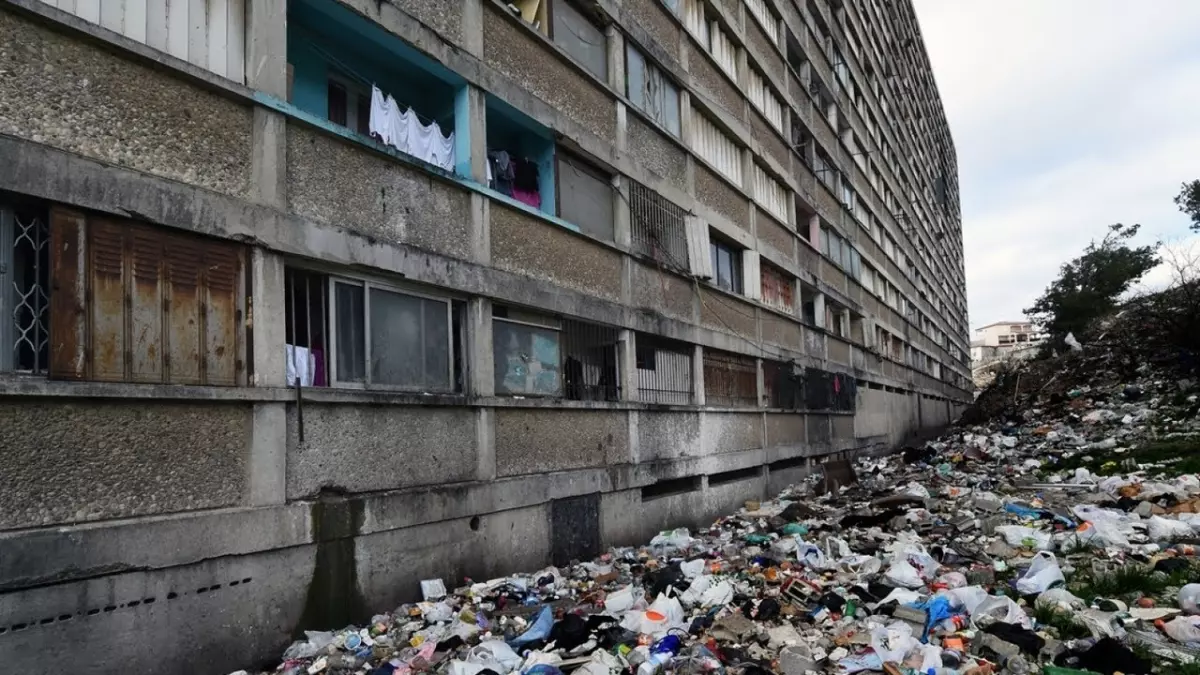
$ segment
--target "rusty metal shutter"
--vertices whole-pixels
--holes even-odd
[[[63,212],[51,221],[56,254],[55,291],[52,295],[52,340],[56,340],[51,366],[52,377],[117,382],[236,385],[244,379],[244,363],[240,356],[245,340],[240,328],[244,298],[245,246],[128,221]],[[72,246],[87,240],[82,252],[72,253]]]
[[[85,354],[86,260],[85,256],[86,220],[82,213],[54,206],[50,212],[51,251],[50,256],[51,275],[50,294],[50,343],[49,374],[50,378],[77,380],[85,378],[86,361]]]

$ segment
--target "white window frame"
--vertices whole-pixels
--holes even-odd
[[[704,43],[720,68],[736,82],[738,78],[737,69],[737,47],[721,28],[717,21],[709,22],[708,34],[709,42]]]
[[[693,107],[691,118],[691,134],[690,145],[697,154],[738,186],[743,186],[743,169],[741,147],[715,125],[710,119]]]
[[[376,289],[423,299],[444,302],[447,311],[448,389],[436,393],[453,393],[455,392],[453,298],[414,290],[406,285],[380,282],[369,278],[328,274],[328,334],[329,352],[328,363],[330,388],[419,392],[428,390],[420,387],[371,383],[371,342],[370,291]],[[336,291],[336,283],[359,287],[363,289],[364,382],[344,381],[339,379],[337,326],[338,310]]]
[[[769,213],[783,223],[788,224],[788,202],[790,194],[785,185],[766,172],[761,166],[754,163],[754,181],[753,190],[755,201]]]
[[[756,109],[760,111],[770,124],[782,133],[783,127],[783,104],[766,83],[765,79],[756,71],[751,69],[748,74],[748,97]]]
[[[750,12],[762,27],[773,44],[779,45],[778,29],[778,20],[774,17],[765,0],[745,0],[745,4]]]

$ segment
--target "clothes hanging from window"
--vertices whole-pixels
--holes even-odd
[[[518,189],[524,192],[539,192],[539,171],[537,163],[525,158],[516,161],[514,176],[514,189]]]
[[[405,153],[449,171],[453,171],[456,163],[455,142],[455,132],[445,136],[435,120],[425,126],[411,107],[402,111],[392,96],[383,94],[377,86],[373,86],[369,124],[370,132],[383,142]]]
[[[287,386],[295,386],[298,378],[302,387],[313,387],[315,373],[317,366],[315,355],[308,348],[295,346],[288,343],[285,347]]]
[[[515,164],[508,152],[503,150],[488,152],[488,166],[491,173],[489,177],[489,186],[505,195],[512,196],[515,177]]]
[[[525,191],[517,188],[513,188],[511,196],[515,199],[521,202],[536,208],[540,208],[541,202],[540,193],[536,191]]]

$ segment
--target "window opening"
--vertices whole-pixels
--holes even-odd
[[[636,336],[636,366],[638,374],[638,391],[640,400],[649,403],[683,405],[691,403],[693,394],[692,373],[692,361],[694,350],[691,345],[639,332]]]
[[[43,374],[47,372],[49,357],[49,238],[48,213],[44,205],[32,204],[0,204],[0,371],[12,371],[31,374]]]
[[[757,366],[754,358],[720,351],[706,349],[703,354],[704,384],[707,404],[718,406],[749,406],[754,407],[758,405],[757,381]]]
[[[685,271],[689,270],[689,261],[684,210],[641,183],[630,181],[629,205],[631,217],[631,232],[634,251],[652,258],[661,264]]]
[[[297,379],[303,387],[328,387],[328,370],[326,358],[328,354],[328,342],[325,329],[328,325],[328,279],[325,275],[285,266],[284,280],[285,298],[285,340],[286,380],[288,386],[296,386]]]

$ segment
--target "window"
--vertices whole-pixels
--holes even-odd
[[[568,398],[572,400],[611,401],[618,399],[619,389],[616,360],[618,332],[615,328],[567,319],[561,320],[497,305],[493,311],[493,344],[496,393]]]
[[[855,195],[848,179],[843,176],[840,182],[840,199],[842,204],[849,210],[854,211]]]
[[[846,325],[846,312],[836,305],[832,303],[826,303],[826,329],[835,335],[843,338],[847,337],[848,329]]]
[[[56,207],[50,213],[50,300],[50,330],[55,333],[49,347],[49,373],[51,377],[113,382],[140,382],[232,386],[246,383],[245,280],[246,248],[242,245],[113,217],[91,215]],[[15,308],[17,328],[29,315],[32,298],[19,298]],[[17,339],[16,367],[27,369],[29,347]],[[16,272],[28,279],[28,269]]]
[[[324,274],[286,267],[284,273],[285,331],[285,347],[286,381],[288,386],[296,386],[297,382],[304,387],[324,387],[329,385],[327,360],[329,343],[327,336],[329,298],[329,279]]]
[[[327,116],[330,122],[345,127],[355,132],[366,135],[370,133],[371,92],[365,86],[338,74],[330,74],[327,82],[328,110]]]
[[[849,259],[848,270],[853,278],[861,281],[862,277],[862,270],[861,257],[859,252],[846,242],[845,249],[849,254]]]
[[[754,168],[754,181],[753,188],[755,200],[767,211],[784,223],[788,223],[788,201],[789,193],[788,189],[755,163]]]
[[[739,294],[743,294],[742,264],[741,251],[719,239],[715,239],[710,234],[710,251],[713,274],[713,282],[722,289]]]
[[[771,307],[793,315],[795,311],[794,300],[794,280],[784,272],[764,263],[761,267],[761,295],[763,303]]]
[[[664,404],[684,405],[693,402],[692,363],[694,351],[691,345],[639,332],[636,336],[636,366],[638,373],[638,392],[641,402]]]
[[[626,93],[631,103],[641,110],[676,137],[680,135],[679,89],[656,67],[649,63],[641,52],[628,43],[626,47]]]
[[[692,135],[691,144],[696,153],[737,185],[741,186],[743,182],[742,163],[740,147],[707,118],[697,110],[693,109],[692,122]]]
[[[756,407],[758,403],[756,359],[750,357],[721,351],[705,349],[703,354],[704,386],[707,404],[715,406],[747,406]]]
[[[552,40],[561,46],[577,61],[602,81],[607,81],[608,71],[607,41],[604,32],[575,7],[572,3],[565,0],[557,0],[551,9],[552,19]]]
[[[454,350],[452,308],[450,300],[421,295],[377,282],[336,277],[331,279],[331,301],[333,358],[332,381],[337,386],[364,386],[405,390],[450,392],[454,390]]]
[[[558,197],[557,201],[560,217],[573,224],[578,225],[583,233],[608,241],[614,240],[613,193],[611,178],[580,159],[560,151],[557,155]]]
[[[685,271],[690,271],[684,210],[649,188],[635,181],[630,181],[630,191],[629,202],[632,245],[635,252],[652,258],[661,264]]]
[[[765,0],[745,0],[745,4],[750,12],[760,24],[773,45],[778,45],[779,41],[778,36],[778,21],[773,15],[768,7]]]
[[[764,400],[767,407],[793,410],[803,408],[803,378],[796,365],[790,362],[786,363],[769,360],[764,360],[762,364],[763,368]]]
[[[718,66],[732,78],[737,80],[737,49],[735,45],[721,28],[717,21],[709,21],[709,38],[710,42],[706,45]]]
[[[1003,345],[1012,344],[1014,341],[1012,335],[1004,334],[999,336],[999,344]]]
[[[831,191],[836,189],[838,174],[827,157],[821,151],[817,151],[814,156],[814,162],[813,171],[817,178],[828,187]]]
[[[772,126],[782,132],[783,128],[783,105],[780,100],[768,86],[762,76],[757,72],[751,69],[748,80],[748,96],[751,102],[763,115]]]
[[[50,243],[49,213],[43,204],[32,202],[24,204],[0,203],[0,260],[0,372],[13,371],[34,374],[45,374],[49,365]]]

